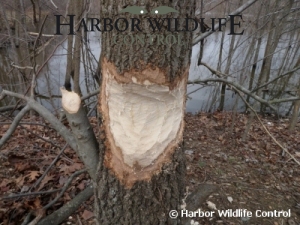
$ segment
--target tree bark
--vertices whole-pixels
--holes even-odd
[[[293,110],[289,125],[289,129],[290,131],[294,130],[297,124],[298,119],[299,115],[300,104],[300,100],[293,102]],[[297,94],[300,98],[300,78],[298,81],[298,87]],[[295,68],[299,66],[300,64],[300,58],[299,58],[296,63],[294,67]]]
[[[195,1],[136,1],[135,6],[141,6],[149,12],[153,9],[160,6],[169,6],[179,11],[179,13],[170,13],[162,16],[150,14],[140,15],[132,15],[128,13],[117,14],[123,9],[127,7],[126,1],[101,0],[101,17],[114,19],[125,18],[130,22],[132,17],[141,19],[141,30],[119,32],[115,30],[108,32],[102,32],[102,44],[101,59],[102,83],[98,109],[101,114],[101,138],[99,163],[97,172],[98,176],[95,193],[95,212],[98,224],[180,224],[180,218],[172,220],[169,216],[169,210],[180,210],[180,206],[185,190],[184,178],[185,172],[185,160],[181,143],[183,135],[186,87],[191,56],[192,32],[171,32],[164,27],[159,31],[153,32],[148,23],[148,18],[193,18],[195,11]],[[122,42],[122,37],[128,35],[139,36],[144,35],[145,39],[144,43],[138,42],[130,45]],[[165,37],[170,34],[180,38],[185,43],[171,45],[167,43]],[[180,26],[184,26],[185,20],[178,20]],[[124,24],[120,23],[120,29],[124,28]],[[114,37],[118,41],[118,45],[114,41]],[[174,19],[171,25],[174,29]]]
[[[279,41],[282,34],[284,23],[287,19],[287,15],[290,10],[292,6],[293,1],[291,0],[287,1],[285,6],[280,5],[281,1],[277,0],[275,2],[275,10],[284,7],[284,9],[282,13],[282,18],[277,15],[273,14],[271,18],[270,31],[268,35],[268,37],[263,59],[262,66],[258,80],[257,84],[262,84],[268,82],[268,81],[270,77],[271,67],[274,54],[275,51]],[[257,95],[262,97],[265,98],[265,93],[262,92],[262,90],[258,90]],[[261,105],[260,110],[262,113],[264,110],[263,105]]]
[[[73,55],[74,54],[73,47],[74,37],[73,35],[69,35],[67,39],[67,66],[66,70],[65,81],[64,86],[66,90],[71,91],[72,91],[71,82],[71,78],[75,77],[74,76],[74,68]],[[71,14],[69,15],[75,14],[74,8],[75,2],[70,2],[69,1],[67,14]],[[80,63],[80,60],[78,60],[77,63]]]

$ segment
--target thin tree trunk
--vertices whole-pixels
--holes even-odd
[[[233,35],[231,39],[230,44],[228,56],[225,70],[224,74],[229,74],[230,68],[232,61],[233,55],[235,51],[234,50],[235,36]],[[222,83],[221,92],[221,97],[220,101],[219,110],[222,111],[224,110],[225,99],[226,85],[225,83]]]
[[[290,131],[294,130],[297,124],[298,119],[299,115],[300,101],[297,101],[293,103],[293,111],[291,119],[290,118],[289,129]],[[299,78],[298,84],[298,88],[297,95],[300,96],[300,80]],[[300,59],[299,57],[294,67],[296,68],[296,67],[300,65]]]
[[[73,35],[69,35],[67,39],[67,67],[66,71],[65,80],[64,87],[65,85],[66,90],[70,91],[72,90],[71,83],[71,78],[74,77],[74,73],[73,58],[73,43],[74,37]],[[74,11],[74,3],[76,2],[70,2],[69,0],[68,5],[68,14],[72,15]]]
[[[220,47],[219,58],[217,70],[219,71],[223,71],[221,70],[222,60],[223,48],[225,36],[226,29],[224,28],[223,27],[221,42]],[[227,84],[223,83],[221,85],[220,100],[218,110],[223,111],[225,99],[226,85]],[[230,8],[229,3],[228,1],[224,10],[224,15],[226,12],[226,11],[230,12]]]
[[[251,43],[248,47],[248,51],[243,64],[242,68],[244,68],[251,60],[253,56],[253,63],[251,70],[249,81],[249,90],[252,90],[255,74],[260,47],[262,40],[263,29],[260,29],[257,35],[255,32],[256,31],[257,31],[259,27],[259,21],[260,23],[259,17],[260,19],[263,4],[262,3],[260,8],[259,6],[259,10],[256,16],[256,21],[254,27],[254,33],[252,37]],[[245,78],[245,80],[247,80],[248,74],[246,71],[247,70],[244,70]],[[250,96],[247,96],[247,102],[249,102]],[[245,104],[246,112],[247,110],[247,105]],[[256,44],[257,42],[257,46],[255,49]],[[253,53],[254,54],[254,58],[253,55]]]
[[[38,30],[37,23],[38,25],[37,15],[36,8],[36,4],[34,0],[31,0],[33,13],[33,23],[37,28]]]
[[[98,178],[95,194],[95,212],[98,224],[180,224],[180,218],[174,220],[169,217],[169,210],[179,210],[184,191],[185,160],[181,145],[184,122],[185,98],[191,53],[192,39],[191,32],[181,32],[182,40],[185,40],[186,45],[173,45],[163,44],[157,45],[157,35],[153,40],[152,44],[145,39],[145,45],[135,44],[114,44],[113,37],[126,34],[139,35],[153,34],[166,36],[171,33],[165,29],[153,33],[151,28],[146,25],[148,15],[141,15],[137,17],[143,21],[143,31],[126,31],[121,33],[114,31],[102,33],[101,55],[102,83],[98,109],[102,115],[100,158],[97,174]],[[195,1],[182,0],[167,4],[162,1],[137,1],[134,5],[145,5],[145,9],[149,12],[156,7],[163,5],[167,5],[176,9],[179,13],[169,14],[173,18],[194,17],[195,9]],[[101,14],[102,18],[115,18],[116,12],[112,10],[104,10],[109,8],[113,9],[126,8],[126,0],[121,1],[101,0]],[[124,13],[121,17],[130,20],[132,14]]]
[[[299,116],[300,102],[299,100],[295,102],[294,101],[293,110],[292,117],[291,117],[289,125],[289,129],[290,131],[294,130],[297,124],[297,123]],[[299,82],[299,88],[297,93],[299,97],[300,95],[300,79]]]
[[[13,63],[19,66],[21,66],[24,64],[21,64],[20,56],[16,47],[16,39],[11,30],[8,19],[7,20],[6,12],[4,6],[5,5],[0,5],[0,8],[2,16],[3,19],[7,30],[7,32],[11,46],[11,52],[10,52]],[[19,93],[24,93],[25,89],[24,81],[25,81],[23,74],[18,70],[16,71],[19,84],[19,89],[18,87],[15,91]],[[17,28],[15,26],[15,32],[17,32]]]
[[[292,6],[293,1],[289,0],[285,6],[284,11],[283,9],[282,17],[280,18],[274,13],[271,18],[271,20],[270,33],[269,33],[266,47],[261,72],[259,77],[258,84],[262,84],[267,82],[269,79],[271,70],[271,66],[275,50],[276,50],[282,31],[283,25],[287,18],[287,14],[290,10]],[[279,9],[280,7],[280,1],[276,0],[275,5],[275,9]],[[261,88],[257,93],[258,96],[261,96],[262,92]],[[261,106],[261,111],[264,111],[263,106]],[[265,97],[265,93],[263,93],[263,98]]]
[[[74,75],[73,79],[74,85],[74,92],[79,93],[77,94],[81,95],[80,82],[80,73],[81,55],[82,37],[82,33],[83,32],[79,31],[77,32],[76,33],[75,40],[74,55],[73,59],[74,71]],[[75,4],[75,9],[77,17],[77,24],[79,24],[81,17],[82,19],[83,9],[83,1],[78,1],[77,3],[75,2],[72,3]]]

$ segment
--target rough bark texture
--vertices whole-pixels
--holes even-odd
[[[149,83],[167,86],[170,91],[177,87],[180,82],[187,81],[188,71],[190,62],[192,41],[192,33],[182,31],[174,32],[175,23],[172,19],[172,32],[165,27],[160,31],[153,32],[145,22],[148,18],[193,18],[195,11],[195,1],[182,0],[178,1],[141,1],[136,0],[134,4],[124,1],[101,0],[101,18],[111,18],[115,20],[119,18],[125,18],[130,22],[132,17],[145,21],[141,23],[142,31],[133,31],[129,30],[122,32],[115,31],[102,32],[102,67],[102,82],[105,82],[106,73],[112,75],[107,69],[103,70],[103,63],[107,62],[112,64],[116,70],[117,75],[113,75],[120,84],[137,83],[146,87]],[[107,135],[109,129],[107,113],[103,113],[101,119],[102,127],[101,131],[100,158],[97,172],[98,176],[97,187],[95,191],[95,211],[98,224],[181,224],[180,218],[170,219],[169,210],[180,210],[180,206],[185,190],[184,180],[185,170],[185,163],[182,145],[176,146],[165,156],[165,160],[145,179],[138,176],[130,183],[126,182],[126,176],[120,177],[110,163],[112,153],[110,147],[111,143]],[[154,15],[149,13],[144,15],[134,15],[127,13],[119,13],[122,9],[133,5],[142,7],[149,12],[153,9],[160,6],[167,6],[175,8],[180,13],[170,13],[166,15]],[[147,40],[142,46],[138,44],[118,44],[114,43],[114,37],[120,35],[145,35],[145,41],[151,35],[156,35],[150,44]],[[158,35],[166,36],[171,34],[177,37],[180,33],[180,39],[186,44],[167,44],[158,40]],[[103,99],[105,92],[105,84],[102,84],[102,92],[100,96],[98,109],[101,113],[106,106],[109,99]],[[139,170],[148,170],[144,168],[132,168],[133,173]],[[148,73],[148,71],[159,71],[157,76]],[[179,23],[180,30],[185,23],[182,19]],[[192,25],[188,29],[193,30]],[[147,73],[139,73],[144,70]],[[145,74],[145,78],[139,75]],[[184,110],[184,99],[182,106]]]
[[[111,171],[99,163],[99,179],[97,188],[95,194],[95,210],[98,224],[104,225],[119,224],[143,224],[147,225],[172,224],[181,224],[181,219],[170,219],[169,214],[170,210],[180,210],[180,204],[184,194],[185,188],[184,180],[185,170],[185,159],[182,153],[182,149],[180,146],[174,153],[172,162],[163,166],[162,171],[158,174],[153,176],[150,182],[144,181],[137,181],[131,189],[125,188]]]
[[[129,31],[119,32],[115,30],[107,32],[102,32],[102,50],[100,54],[111,62],[114,62],[120,74],[121,74],[132,69],[141,70],[145,69],[150,64],[164,69],[170,81],[173,81],[176,77],[181,76],[190,62],[192,34],[191,32],[170,32],[166,30],[167,22],[165,22],[161,32],[152,32],[152,28],[148,25],[147,18],[172,18],[172,28],[175,29],[175,24],[173,18],[194,18],[195,12],[195,1],[181,0],[177,0],[173,1],[169,0],[152,1],[146,0],[139,0],[134,3],[130,1],[125,1],[101,0],[101,19],[106,18],[126,18],[129,22]],[[167,35],[172,34],[178,36],[180,33],[182,42],[187,44],[180,46],[176,44],[172,45],[164,45],[155,38],[152,45],[147,41],[143,47],[138,44],[128,45],[125,44],[121,46],[114,43],[114,36],[127,35],[146,35],[145,39],[149,40],[149,35]],[[123,9],[131,5],[144,7],[149,12],[153,9],[159,6],[169,6],[174,8],[181,13],[171,13],[164,15],[154,15],[149,13],[144,15],[134,15],[127,13],[118,13]],[[135,31],[131,31],[131,18],[139,18],[142,22],[140,26],[142,29],[142,33],[135,28]],[[180,21],[181,25],[185,25],[185,21]],[[121,39],[116,38],[117,42]],[[178,28],[182,29],[182,26]]]
[[[70,126],[75,137],[78,148],[78,153],[82,161],[84,162],[89,174],[94,181],[96,178],[95,168],[97,168],[98,158],[98,150],[97,152],[98,146],[97,141],[95,135],[87,117],[85,111],[81,106],[78,112],[74,114],[70,114],[66,111],[66,115]]]

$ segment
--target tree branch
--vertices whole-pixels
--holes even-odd
[[[300,97],[292,97],[294,98],[280,99],[275,99],[268,102],[271,104],[276,104],[286,102],[291,102],[300,100]]]
[[[90,93],[85,96],[84,96],[80,99],[83,101],[89,98],[98,94],[99,94],[100,90],[101,89],[98,89]]]
[[[37,225],[56,225],[61,223],[66,220],[69,216],[73,214],[81,204],[90,198],[93,194],[93,186],[89,185],[85,190],[81,192],[76,196],[69,202],[63,205],[62,207],[51,214],[39,221]]]
[[[71,114],[65,111],[69,124],[75,137],[78,148],[78,154],[80,158],[84,163],[86,168],[87,168],[92,179],[96,181],[96,169],[99,161],[98,160],[99,156],[98,149],[98,143],[85,111],[81,105],[78,112],[74,114]]]
[[[50,1],[57,10],[58,8],[54,2],[52,1],[54,0],[50,0]]]
[[[270,132],[263,123],[257,113],[243,97],[239,91],[237,90],[236,90],[238,94],[239,94],[241,98],[249,108],[255,115],[259,121],[265,131],[278,146],[285,152],[299,165],[300,165],[300,163],[287,149],[282,146]]]
[[[58,160],[60,156],[61,156],[68,145],[67,143],[61,150],[54,160],[52,162],[47,168],[44,172],[43,174],[35,183],[30,189],[32,190],[32,189],[37,187],[41,182],[47,174],[52,167]]]
[[[31,196],[37,195],[50,194],[63,190],[60,188],[58,189],[57,189],[45,191],[36,192],[24,193],[15,194],[7,196],[1,197],[1,200],[5,200],[15,198],[17,198]]]
[[[21,70],[29,69],[31,70],[35,69],[33,67],[27,66],[22,67],[14,64],[14,61],[11,65],[11,66]]]
[[[260,89],[267,86],[268,85],[276,81],[277,80],[278,80],[284,77],[285,76],[286,76],[300,69],[300,66],[299,66],[297,67],[296,67],[293,69],[281,75],[266,83],[252,90],[251,92],[255,92]]]
[[[234,87],[244,93],[248,95],[254,99],[264,104],[265,104],[271,108],[275,111],[277,111],[276,108],[267,101],[256,95],[252,93],[247,89],[240,85],[236,83],[235,82],[220,78],[210,78],[201,80],[188,81],[188,84],[197,84],[211,82],[221,82],[226,83],[226,84]]]
[[[16,93],[4,90],[3,90],[0,96],[0,100],[2,96],[3,98],[7,95],[23,99],[23,100],[27,101],[27,106],[35,111],[52,125],[52,126],[66,141],[76,152],[80,157],[81,155],[81,159],[87,168],[91,177],[94,178],[97,164],[93,163],[91,165],[91,160],[87,155],[82,155],[79,151],[77,144],[77,140],[67,128],[51,113],[43,106],[37,102],[33,99],[27,97]],[[93,151],[90,149],[86,149],[82,152],[89,151]],[[97,160],[98,157],[94,158],[93,160]],[[76,125],[80,122],[76,121]],[[80,130],[79,133],[81,132]]]
[[[59,189],[61,192],[50,202],[45,206],[42,209],[42,211],[49,209],[52,205],[56,203],[58,199],[60,199],[62,196],[66,191],[70,185],[74,178],[87,171],[88,170],[84,169],[71,174],[73,175],[69,177],[68,181],[64,184],[63,188]],[[74,206],[74,211],[70,212],[71,215],[80,205],[84,200],[85,198],[89,198],[90,191],[85,191],[91,186],[88,186],[85,190],[76,196],[76,197],[68,203],[66,204],[74,204],[70,206]],[[34,220],[36,222],[33,224],[37,224],[38,222],[42,217],[39,217],[39,213],[38,212],[38,217],[36,218],[30,223],[29,224],[32,224]],[[56,215],[57,214],[66,206],[64,205],[61,209],[56,211],[52,214],[50,216],[54,214]],[[65,217],[63,220],[58,223],[51,223],[54,221],[52,220],[47,222],[50,222],[50,224],[59,224],[61,222],[66,219]],[[78,198],[78,202],[74,201],[74,199],[76,199],[77,196]],[[24,221],[23,225],[24,224],[28,224],[29,221],[27,222]],[[40,224],[47,224],[46,221],[42,223]],[[35,194],[33,193],[26,193],[27,195],[30,194]],[[81,196],[81,194],[84,194],[84,196]],[[65,215],[63,214],[62,216],[64,217]],[[57,219],[61,219],[56,217],[55,217]],[[81,201],[80,203],[79,205],[79,201]],[[47,218],[46,216],[45,220]],[[78,207],[77,205],[78,203]]]
[[[55,35],[49,34],[41,34],[42,37],[55,37]],[[32,32],[28,32],[28,34],[33,36],[37,36],[40,34],[38,33]]]
[[[23,100],[27,101],[30,99],[24,95],[12,92],[7,90],[3,90],[0,95],[0,101],[2,100],[7,96],[15,97]]]
[[[27,104],[17,115],[14,119],[9,128],[2,138],[0,140],[0,148],[2,147],[11,136],[19,124],[19,123],[21,120],[30,109],[30,108]]]
[[[59,194],[60,195],[57,195],[55,199],[54,199],[45,206],[44,205],[43,209],[47,209],[51,207],[52,205],[56,203],[58,199],[62,197],[62,195],[66,192],[67,188],[68,188],[75,177],[78,176],[83,173],[87,171],[86,169],[82,169],[84,170],[77,171],[74,173],[73,173],[71,177],[70,176],[67,182],[66,182],[61,191]]]
[[[226,84],[234,87],[244,93],[263,104],[265,104],[271,108],[275,111],[277,111],[273,104],[278,104],[278,103],[295,101],[300,100],[300,97],[296,97],[284,99],[276,99],[269,101],[267,101],[256,95],[253,92],[273,82],[278,79],[299,69],[300,67],[297,67],[279,77],[278,77],[267,83],[254,90],[250,91],[237,83],[230,81],[226,79],[222,79],[228,77],[229,75],[221,73],[221,72],[214,69],[209,66],[205,63],[201,62],[201,66],[202,64],[204,66],[214,74],[220,78],[211,78],[200,80],[188,81],[188,84],[197,84],[211,82],[222,82],[226,83]]]
[[[202,65],[206,67],[209,71],[219,77],[231,77],[236,78],[232,76],[227,74],[223,74],[223,73],[212,68],[205,63],[201,62],[200,65]]]
[[[244,11],[245,10],[257,1],[259,0],[249,0],[248,2],[243,5],[233,12],[230,13],[230,15],[237,15]],[[205,38],[209,36],[210,35],[216,31],[209,30],[211,31],[206,32],[199,36],[195,38],[194,39],[192,44],[195,45]],[[222,24],[222,25],[229,21],[230,17],[228,15],[228,17]],[[219,28],[219,24],[218,24],[214,26],[215,30],[217,30]]]
[[[32,109],[35,111],[52,125],[52,126],[66,141],[78,154],[78,150],[76,140],[72,134],[58,119],[43,106],[37,102],[33,99],[28,99],[27,103],[30,107]]]
[[[9,106],[0,107],[0,112],[4,112],[15,109],[21,110],[20,109],[24,108],[24,105],[7,105]]]

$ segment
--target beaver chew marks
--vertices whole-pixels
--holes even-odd
[[[118,75],[115,69],[111,67],[107,69],[104,65],[103,72],[103,84],[101,94],[101,110],[103,113],[104,125],[106,136],[106,150],[105,164],[112,169],[122,179],[132,179],[132,181],[144,179],[150,179],[154,171],[158,171],[165,162],[169,161],[174,149],[182,139],[183,122],[186,88],[186,78],[183,79],[170,89],[168,85],[156,84],[150,79],[139,82],[134,73],[126,81]]]

